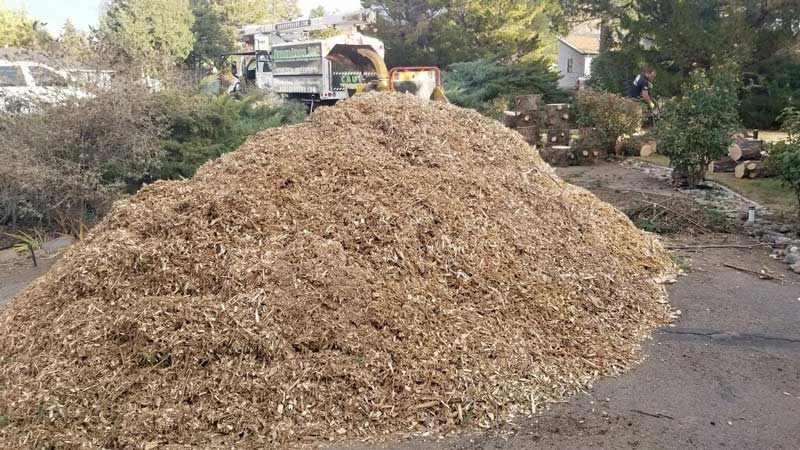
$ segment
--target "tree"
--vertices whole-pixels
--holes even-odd
[[[75,27],[70,20],[66,20],[61,35],[56,41],[53,46],[53,52],[59,56],[80,61],[85,60],[93,55],[93,50],[87,33],[83,32]]]
[[[313,18],[323,17],[329,14],[323,5],[318,5],[310,10],[309,17]]]
[[[212,62],[222,53],[242,49],[238,36],[238,29],[246,24],[267,23],[289,20],[298,16],[300,12],[296,0],[191,0],[191,10],[195,20],[192,30],[194,37],[194,45],[188,60],[189,65],[198,66],[205,62]]]
[[[136,63],[143,65],[150,70],[173,64],[184,60],[192,49],[194,41],[192,30],[194,22],[189,0],[109,0],[105,14],[101,17],[99,33],[105,47],[116,53],[117,61],[125,64]]]
[[[659,146],[670,159],[670,164],[673,168],[673,180],[694,187],[702,183],[708,164],[724,155],[730,143],[730,136],[739,128],[739,119],[737,111],[738,101],[736,92],[738,81],[735,76],[739,71],[729,68],[719,68],[708,76],[704,70],[697,70],[690,75],[684,87],[682,96],[674,101],[667,109],[663,119],[658,122],[657,131]]]
[[[29,18],[25,12],[20,10],[12,10],[6,7],[4,1],[0,0],[0,47],[8,46],[35,49],[40,49],[46,46],[53,39],[43,28],[43,23]]]
[[[434,65],[445,67],[454,62],[472,61],[493,56],[506,63],[528,58],[536,59],[541,56],[541,35],[550,31],[550,23],[561,24],[561,10],[556,0],[501,0],[497,1],[481,0],[362,0],[363,7],[376,8],[379,12],[378,35],[386,42],[389,65]]]

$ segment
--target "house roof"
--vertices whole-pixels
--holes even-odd
[[[572,29],[568,35],[558,39],[582,54],[598,54],[600,46],[600,30],[598,21],[589,21],[578,25]]]

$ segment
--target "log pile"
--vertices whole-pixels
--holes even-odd
[[[762,178],[769,177],[774,175],[766,166],[762,161],[746,161],[736,165],[734,169],[734,174],[736,177],[741,179],[746,178]]]
[[[764,166],[761,162],[765,156],[764,147],[764,142],[756,139],[749,139],[738,136],[734,136],[727,155],[711,163],[708,170],[712,173],[717,173],[726,172],[733,173],[738,178],[749,178],[768,177],[773,175]]]
[[[547,129],[547,145],[552,146],[570,146],[570,140],[569,111],[570,107],[568,104],[546,104],[545,111],[546,118],[545,122]]]
[[[540,136],[541,134],[539,124],[541,95],[524,95],[516,97],[515,102],[515,111],[506,111],[503,115],[503,123],[506,127],[517,130],[523,137],[524,140],[531,145],[538,146],[540,142]]]
[[[591,163],[597,160],[608,156],[608,152],[604,145],[604,140],[600,130],[596,128],[580,128],[578,139],[574,148],[575,160],[582,164]]]
[[[576,159],[575,153],[571,147],[567,146],[554,146],[550,147],[545,147],[539,150],[539,154],[542,159],[553,167],[565,167],[573,164]]]

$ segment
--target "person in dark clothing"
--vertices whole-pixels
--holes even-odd
[[[648,106],[651,110],[655,108],[655,104],[650,94],[651,83],[656,77],[656,70],[648,70],[638,75],[634,81],[630,93],[630,97],[636,99],[642,99]]]

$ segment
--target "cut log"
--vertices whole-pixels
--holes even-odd
[[[553,127],[564,128],[569,126],[569,122],[570,114],[569,116],[570,105],[566,104],[545,104],[546,120],[545,122],[548,128]]]
[[[774,175],[770,169],[761,161],[744,161],[746,162],[741,162],[735,167],[734,173],[737,178],[760,178],[769,177]]]
[[[524,95],[515,97],[515,111],[538,111],[540,107],[542,96],[540,95]]]
[[[502,121],[503,125],[509,128],[513,129],[517,127],[517,113],[513,111],[505,111],[503,114]]]
[[[538,128],[539,122],[539,115],[538,111],[528,111],[526,112],[517,112],[517,120],[516,118],[517,127],[522,127],[537,126]]]
[[[552,166],[557,167],[564,167],[569,165],[574,161],[575,157],[572,148],[567,146],[554,146],[552,147],[546,147],[539,150],[540,157],[546,162]]]
[[[728,156],[734,161],[753,160],[761,160],[763,155],[763,141],[759,140],[745,139],[736,139],[729,148]]]
[[[656,141],[651,141],[642,145],[640,152],[640,156],[645,157],[650,156],[656,154],[657,150],[657,145]]]
[[[547,141],[549,146],[569,146],[570,142],[570,129],[567,127],[559,127],[557,128],[553,127],[547,129]]]
[[[533,145],[538,145],[540,140],[540,131],[538,126],[528,126],[526,127],[518,127],[516,130],[521,134],[523,138],[528,144]]]
[[[734,172],[736,165],[737,167],[738,162],[726,156],[717,161],[713,161],[710,165],[709,171],[712,173]]]

